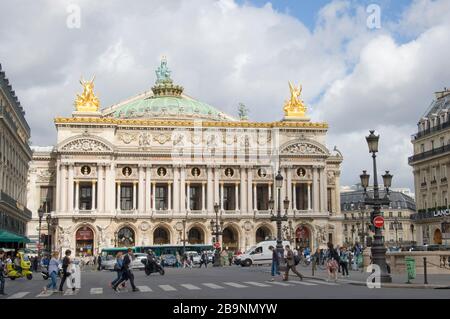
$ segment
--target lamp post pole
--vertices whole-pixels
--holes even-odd
[[[42,220],[44,213],[43,206],[41,206],[38,210],[39,223],[38,236],[38,255],[39,261],[41,258],[41,226]]]
[[[365,199],[364,204],[374,207],[371,216],[371,222],[374,227],[374,219],[379,216],[381,216],[381,207],[389,205],[390,201],[388,197],[390,185],[391,186],[392,176],[387,170],[383,178],[384,186],[386,190],[384,198],[380,198],[378,181],[377,177],[376,154],[378,151],[378,144],[379,136],[375,135],[373,130],[371,130],[369,136],[365,137],[369,147],[369,152],[372,153],[374,182],[373,187],[373,197],[370,197],[366,192],[369,182],[370,175],[363,171],[363,175],[360,175],[362,185],[364,189]],[[382,227],[375,227],[374,240],[371,249],[373,263],[379,266],[381,271],[380,278],[380,282],[385,283],[389,283],[393,281],[387,270],[386,255],[386,250],[382,233]]]
[[[411,245],[414,245],[414,224],[412,224],[410,225],[411,235]]]
[[[183,256],[184,256],[186,248],[185,249],[186,241],[186,219],[184,219],[182,220],[183,228],[183,240],[182,238],[183,246]]]
[[[218,247],[222,247],[221,246],[219,242],[219,236],[223,234],[221,230],[219,230],[219,218],[218,216],[220,205],[217,203],[214,204],[214,209],[216,216],[216,220],[211,220],[211,227],[213,231],[212,233],[215,239],[214,242],[219,244],[217,248],[216,246],[215,248],[214,261],[214,265],[212,266],[216,267],[220,266],[220,254],[219,249]]]
[[[277,215],[275,216],[271,213],[271,221],[275,221],[277,226],[277,242],[276,249],[278,253],[282,260],[284,260],[283,256],[284,256],[283,250],[282,239],[282,222],[287,220],[287,215],[281,217],[281,190],[283,182],[283,177],[279,169],[277,176],[275,178],[275,183],[277,190],[278,203],[277,208]],[[286,212],[287,210],[286,204],[289,205],[289,200],[286,198],[283,202],[285,206]],[[272,204],[273,206],[273,199]]]

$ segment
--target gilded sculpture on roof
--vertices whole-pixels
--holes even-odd
[[[79,83],[83,86],[83,91],[81,94],[77,94],[77,97],[75,101],[76,111],[83,112],[98,112],[100,103],[98,97],[93,93],[94,86],[94,82],[95,76],[89,81],[87,81],[82,78]]]
[[[285,116],[288,117],[304,117],[307,109],[305,104],[304,103],[300,98],[300,97],[302,90],[302,86],[300,85],[297,87],[294,85],[289,81],[289,85],[290,91],[291,96],[289,100],[286,100],[284,104],[284,108]]]

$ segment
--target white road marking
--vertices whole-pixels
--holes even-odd
[[[213,283],[203,283],[204,286],[214,289],[224,289],[224,287],[218,285]]]
[[[224,282],[224,284],[237,288],[245,288],[249,286],[242,285],[237,283],[231,282]]]
[[[91,288],[90,290],[90,294],[103,294],[103,288]]]
[[[259,287],[270,287],[270,285],[264,284],[263,283],[248,281],[250,282],[245,282],[243,283]]]
[[[337,285],[339,284],[330,282],[315,280],[307,280],[310,282],[320,284],[332,286],[339,286]]]
[[[181,284],[181,286],[182,286],[189,290],[200,290],[201,288],[197,286],[190,284]]]
[[[49,291],[45,292],[44,291],[37,295],[35,296],[39,298],[42,297],[47,297],[52,295],[53,293],[52,291],[48,290]]]
[[[317,284],[305,281],[291,281],[291,283],[293,283],[301,285],[312,286],[316,286]]]
[[[8,299],[18,299],[22,298],[30,293],[28,292],[18,292],[20,293],[16,293],[7,298]]]
[[[282,286],[292,286],[292,284],[285,283],[283,282],[272,281],[269,283]]]
[[[137,288],[138,288],[140,292],[152,292],[152,289],[150,287],[146,286],[137,286]]]
[[[159,285],[159,287],[165,291],[176,291],[177,289],[169,285]]]

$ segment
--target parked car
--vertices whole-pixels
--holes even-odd
[[[131,267],[132,269],[136,269],[143,270],[145,267],[144,262],[143,264],[142,260],[147,258],[147,254],[143,253],[134,253],[134,259],[131,263]]]
[[[268,249],[271,246],[276,247],[277,241],[262,241],[253,246],[244,253],[236,257],[240,259],[240,265],[244,267],[252,266],[250,265],[254,264],[270,264],[272,261],[272,251]],[[283,247],[290,245],[290,241],[283,241],[282,243]]]
[[[175,256],[171,254],[164,254],[166,255],[161,255],[161,260],[163,267],[170,266],[170,267],[174,267],[176,264],[177,263],[176,256]]]
[[[214,257],[214,252],[212,251],[207,251],[208,261],[208,263],[213,263]]]
[[[109,255],[107,256],[106,256],[106,259],[103,259],[102,262],[102,269],[107,270],[114,270],[114,266],[116,262],[116,258],[114,256],[110,255]],[[105,257],[103,257],[101,258],[105,258]]]

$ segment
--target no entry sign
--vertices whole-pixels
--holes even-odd
[[[384,224],[384,218],[382,216],[378,216],[374,218],[373,221],[374,226],[378,228],[382,228]]]

